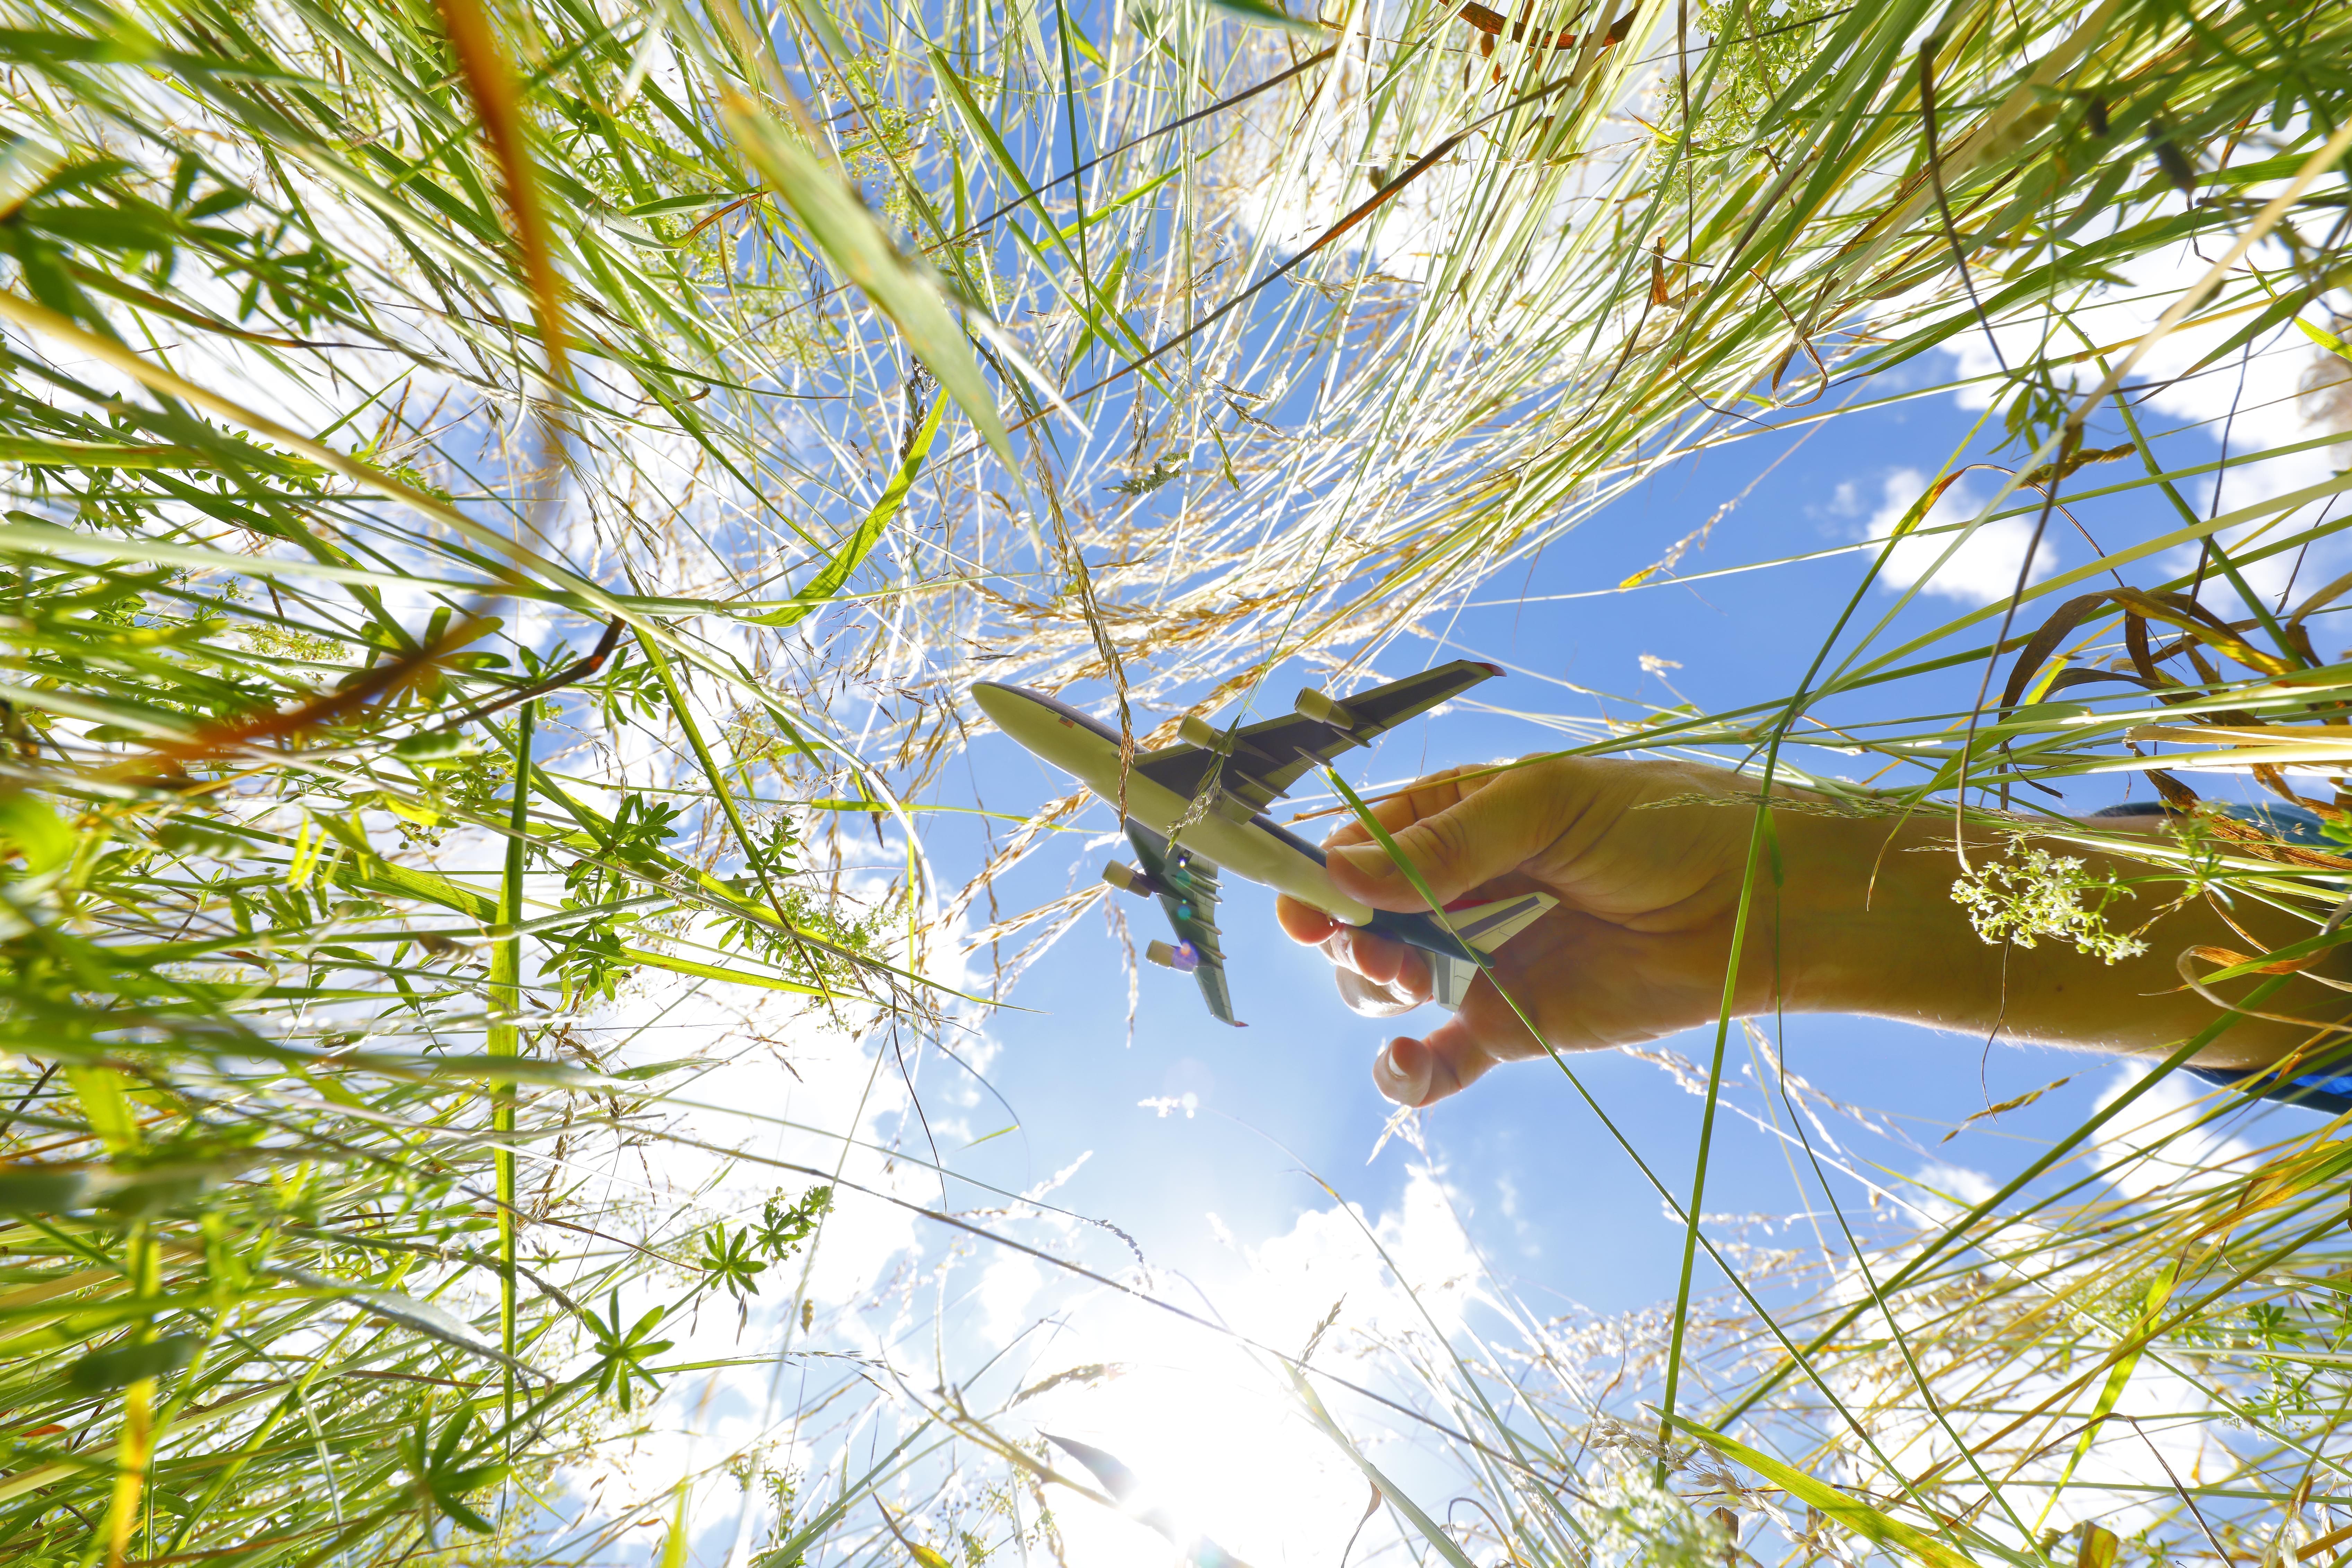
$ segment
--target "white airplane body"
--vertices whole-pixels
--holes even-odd
[[[1300,692],[1297,714],[1223,732],[1188,717],[1179,746],[1137,754],[1124,779],[1126,827],[1143,867],[1107,866],[1105,879],[1124,890],[1160,898],[1179,942],[1152,942],[1148,957],[1196,976],[1212,1014],[1234,1025],[1213,915],[1220,868],[1300,900],[1351,926],[1369,927],[1429,953],[1434,1001],[1456,1009],[1483,962],[1551,907],[1555,900],[1538,893],[1448,910],[1449,920],[1379,910],[1342,892],[1330,881],[1322,850],[1265,818],[1261,810],[1307,770],[1501,671],[1466,659],[1341,701],[1312,690]],[[1075,777],[1116,808],[1122,791],[1119,737],[1092,717],[1048,695],[1021,687],[984,681],[972,689],[981,710],[1022,747]]]
[[[1331,882],[1323,860],[1247,821],[1238,822],[1213,808],[1182,833],[1182,842],[1219,867],[1305,902],[1354,926],[1368,923],[1374,912],[1370,907],[1340,892]],[[1116,805],[1119,798],[1120,747],[1117,735],[1102,732],[1062,704],[1016,688],[985,685],[974,688],[983,710],[1009,735],[1027,750],[1078,779],[1102,799]],[[1137,771],[1127,779],[1127,816],[1163,836],[1171,833],[1192,802]],[[1017,692],[1011,701],[994,694]]]

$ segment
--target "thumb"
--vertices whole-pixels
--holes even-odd
[[[1562,826],[1553,816],[1557,804],[1533,769],[1517,769],[1495,775],[1486,784],[1448,806],[1391,831],[1399,858],[1411,866],[1441,907],[1473,889],[1519,866],[1551,843]],[[1378,842],[1334,847],[1327,852],[1330,879],[1340,890],[1379,909],[1404,911],[1429,908],[1403,867]]]

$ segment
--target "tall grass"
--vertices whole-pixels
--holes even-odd
[[[792,1032],[938,1026],[962,952],[1026,931],[994,994],[1087,901],[966,918],[1077,800],[1012,829],[974,879],[944,885],[909,811],[966,744],[975,673],[1076,689],[1143,741],[1247,695],[1285,658],[1349,675],[1401,658],[1477,589],[1678,460],[1894,396],[1873,375],[2001,324],[2012,347],[1990,391],[2016,461],[1984,516],[1936,534],[1925,496],[1894,550],[2103,488],[2146,498],[2146,527],[2095,561],[1927,631],[1849,611],[1802,690],[1727,713],[1664,711],[1591,747],[1759,759],[1872,810],[2021,803],[2038,781],[2147,767],[2161,745],[2300,793],[2288,773],[2352,761],[2334,721],[2352,679],[2307,633],[2339,588],[2264,603],[2246,579],[2341,528],[2323,503],[2344,481],[2200,519],[2122,400],[2143,332],[2103,340],[2096,291],[2151,257],[2231,254],[2142,301],[2172,331],[2237,322],[2216,355],[2302,328],[2339,354],[2348,13],[2313,4],[1884,6],[1350,7],[1308,20],[1261,5],[599,7],[553,0],[106,5],[16,0],[4,19],[5,695],[6,1383],[0,1551],[20,1561],[299,1563],[607,1552],[567,1479],[638,1417],[697,1308],[761,1299],[766,1363],[808,1331],[776,1288],[833,1213],[825,1167],[760,1169],[766,1206],[660,1205],[614,1174],[624,1152],[702,1150],[663,1063],[597,1025],[600,1005],[646,978],[799,1001]],[[2126,1394],[2161,1368],[2247,1438],[2158,1499],[2132,1550],[2161,1558],[2285,1550],[2337,1470],[2340,1157],[2323,1132],[2128,1198],[2058,1179],[1869,1230],[1816,1266],[1774,1265],[1713,1305],[1701,1275],[1599,1401],[1585,1344],[1521,1319],[1517,1344],[1402,1360],[1367,1389],[1424,1413],[1491,1506],[1456,1536],[1391,1482],[1392,1552],[1573,1563],[1733,1552],[1835,1557],[2027,1562],[2113,1552],[2066,1493],[2118,1495]],[[735,1479],[775,1492],[763,1563],[935,1553],[926,1517],[1000,1472],[1012,1536],[1045,1542],[1045,1483],[1081,1482],[978,1410],[900,1393],[899,1436],[816,1487],[744,1452]],[[2176,850],[2053,821],[2042,837],[2129,850],[2198,889],[2297,911],[2315,933],[2294,954],[2202,955],[2203,984],[2319,952],[2346,860],[2205,816]],[[1868,787],[1802,773],[1825,704],[1840,741],[1886,763]],[[1905,693],[1953,666],[1987,672],[1975,708],[1906,717]],[[1386,1409],[1326,1382],[1305,1397],[1336,1437]],[[1621,587],[1669,581],[1696,535]]]

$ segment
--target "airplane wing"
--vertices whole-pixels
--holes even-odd
[[[1126,889],[1156,895],[1177,940],[1174,945],[1154,941],[1146,951],[1148,959],[1193,975],[1212,1016],[1231,1026],[1244,1026],[1234,1016],[1214,914],[1220,889],[1216,866],[1186,848],[1171,849],[1165,837],[1131,819],[1125,827],[1138,856],[1140,876],[1116,866],[1107,868],[1106,878]]]
[[[1143,753],[1135,759],[1135,770],[1178,795],[1195,799],[1212,782],[1233,803],[1227,813],[1246,818],[1286,793],[1307,769],[1326,763],[1503,671],[1493,664],[1459,660],[1340,700],[1311,689],[1300,692],[1296,712],[1239,729],[1229,737],[1194,721],[1188,721],[1187,739],[1178,745]]]

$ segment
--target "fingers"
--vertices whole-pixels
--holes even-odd
[[[1404,1013],[1418,1005],[1421,999],[1404,992],[1397,985],[1378,984],[1347,967],[1335,967],[1334,973],[1342,1000],[1358,1016],[1373,1018],[1386,1018]]]
[[[1463,1012],[1436,1025],[1424,1036],[1393,1037],[1374,1060],[1375,1086],[1391,1101],[1412,1108],[1432,1104],[1469,1086],[1498,1062],[1539,1053],[1543,1048],[1488,980],[1480,979],[1465,999]],[[1382,1018],[1406,1012],[1430,999],[1433,979],[1428,955],[1411,946],[1344,923],[1318,910],[1286,897],[1277,900],[1277,919],[1292,940],[1320,946],[1334,966],[1335,980],[1343,1001],[1360,1016]],[[1531,954],[1511,953],[1497,967],[1507,984],[1524,981],[1524,966]]]
[[[1444,811],[1486,784],[1496,775],[1492,765],[1463,764],[1426,775],[1400,791],[1367,805],[1371,817],[1391,834],[1420,818]],[[1350,814],[1343,816],[1323,841],[1325,847],[1373,842],[1373,837],[1359,818]]]
[[[1342,999],[1353,1012],[1367,1017],[1390,1017],[1412,1009],[1429,998],[1432,978],[1425,956],[1404,945],[1346,925],[1328,914],[1285,896],[1276,900],[1277,921],[1295,942],[1320,946],[1333,963],[1335,978]]]
[[[1456,1016],[1420,1037],[1400,1037],[1391,1040],[1375,1059],[1372,1072],[1376,1087],[1388,1099],[1402,1107],[1424,1107],[1460,1091],[1493,1067],[1497,1059],[1463,1019]]]
[[[1433,979],[1428,957],[1409,946],[1344,926],[1323,943],[1325,953],[1332,959],[1340,994],[1350,1008],[1364,1016],[1386,1017],[1409,1010],[1430,998]]]
[[[1360,929],[1342,926],[1322,943],[1325,952],[1339,965],[1377,984],[1412,993],[1416,1001],[1427,998],[1432,979],[1427,955],[1410,946]]]
[[[1427,958],[1413,948],[1363,929],[1349,926],[1325,912],[1283,895],[1276,902],[1276,920],[1289,938],[1302,944],[1320,946],[1336,965],[1381,986],[1401,984],[1416,993],[1416,999],[1425,999],[1430,986]]]
[[[1542,1054],[1544,1048],[1486,978],[1474,984],[1460,1011],[1421,1036],[1393,1037],[1375,1059],[1372,1078],[1382,1094],[1398,1104],[1416,1108],[1432,1104],[1468,1087],[1498,1063],[1520,1060]]]
[[[1574,812],[1575,803],[1562,787],[1563,770],[1543,764],[1463,781],[1442,777],[1381,805],[1374,814],[1390,831],[1400,858],[1412,867],[1439,906],[1450,902],[1481,884],[1513,869],[1551,844]],[[1406,871],[1357,824],[1353,835],[1335,835],[1327,867],[1337,888],[1377,908],[1402,911],[1429,908]]]
[[[1314,945],[1322,943],[1342,927],[1341,922],[1324,911],[1286,895],[1277,897],[1276,908],[1277,921],[1291,939],[1303,944]]]

